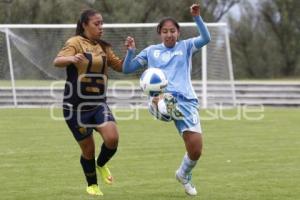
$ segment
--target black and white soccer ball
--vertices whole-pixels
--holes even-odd
[[[168,81],[166,76],[162,70],[158,68],[151,67],[144,71],[140,78],[140,86],[144,93],[145,94],[151,96],[155,96],[162,92],[164,88],[168,85]]]

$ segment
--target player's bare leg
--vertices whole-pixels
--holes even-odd
[[[191,196],[197,195],[197,191],[196,189],[191,182],[192,176],[192,170],[196,165],[201,155],[202,151],[203,141],[202,134],[190,131],[185,131],[183,134],[183,138],[186,148],[187,152],[183,159],[181,164],[179,168],[176,172],[176,179],[183,184],[185,191],[188,195],[193,195]]]
[[[107,184],[112,184],[113,180],[113,177],[106,163],[110,160],[117,150],[119,136],[116,124],[112,121],[109,121],[95,128],[99,132],[103,139],[103,143],[101,147],[101,151],[97,159],[97,167],[96,167],[101,176],[103,182]]]
[[[94,140],[92,135],[89,136],[78,143],[81,149],[82,153],[80,160],[86,179],[88,183],[88,185],[86,189],[87,193],[91,195],[95,195],[99,196],[103,195],[103,194],[99,187],[97,183],[96,169],[95,162],[95,145]]]

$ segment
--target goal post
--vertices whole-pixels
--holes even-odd
[[[5,84],[1,84],[10,81],[10,87],[6,84],[7,88],[11,88],[11,95],[7,95],[6,98],[10,97],[11,105],[18,106],[21,102],[18,88],[29,86],[23,83],[27,81],[35,82],[65,80],[65,71],[55,68],[52,63],[53,60],[68,38],[74,35],[76,24],[29,24],[25,25],[17,24],[15,25],[0,25],[0,72],[4,71],[4,75],[0,73],[0,90],[5,88]],[[200,53],[196,53],[193,57],[193,67],[191,73],[192,81],[200,102],[201,108],[209,108],[217,105],[228,106],[236,106],[236,100],[234,82],[228,28],[226,23],[207,23],[212,39],[210,43],[202,48]],[[125,38],[129,35],[135,38],[137,48],[137,52],[152,44],[160,43],[160,39],[156,32],[157,23],[133,23],[131,24],[105,24],[103,39],[112,44],[114,52],[120,57],[124,57],[126,50],[124,46]],[[197,36],[199,34],[195,23],[180,23],[180,39],[184,39]],[[132,74],[128,75],[109,70],[109,78],[116,80],[137,80],[144,69]],[[32,87],[38,87],[42,85],[33,83]],[[0,106],[3,98],[0,95]],[[26,103],[21,104],[26,106]]]
[[[13,98],[13,103],[16,108],[17,105],[17,101],[16,92],[15,81],[13,67],[12,57],[11,53],[11,49],[9,35],[9,30],[7,27],[5,30],[5,36],[7,48],[7,52],[9,67],[10,75],[11,79],[11,83]]]

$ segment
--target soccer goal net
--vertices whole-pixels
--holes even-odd
[[[58,52],[62,47],[67,39],[75,34],[75,25],[39,25],[0,25],[0,106],[10,106],[51,105],[52,102],[61,101],[63,84],[65,77],[65,71],[54,67],[52,63]],[[193,56],[192,80],[197,94],[200,100],[201,107],[211,107],[216,105],[229,106],[235,106],[235,92],[229,41],[226,23],[214,23],[212,24],[207,24],[212,38],[211,42],[200,51]],[[121,58],[125,56],[126,50],[124,46],[125,38],[129,35],[134,37],[138,52],[149,45],[159,43],[160,39],[156,32],[156,24],[106,24],[104,27],[104,34],[103,39],[112,44],[114,52]],[[130,81],[138,92],[138,79],[144,68],[133,74],[127,75],[110,70],[109,73],[109,82],[126,82]],[[181,23],[181,39],[197,36],[198,31],[194,23]],[[57,88],[57,97],[53,96],[53,91],[49,91],[53,83]],[[115,96],[118,96],[118,91],[114,91]],[[136,91],[135,95],[142,95]],[[132,91],[127,90],[132,95]],[[124,92],[125,83],[122,91]]]

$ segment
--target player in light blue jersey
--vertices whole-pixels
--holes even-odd
[[[165,89],[164,94],[151,98],[150,111],[157,111],[164,116],[170,116],[183,139],[185,144],[187,153],[184,156],[181,164],[176,173],[176,179],[183,184],[187,194],[196,196],[197,192],[191,181],[191,172],[200,157],[202,151],[203,141],[198,109],[199,103],[191,82],[192,57],[194,53],[198,52],[200,48],[207,44],[210,40],[210,34],[200,15],[200,8],[199,4],[193,4],[190,8],[190,12],[194,19],[200,32],[199,36],[183,40],[178,40],[180,35],[180,25],[172,18],[165,18],[161,20],[157,27],[157,31],[163,43],[149,46],[142,51],[135,57],[135,43],[132,37],[127,37],[126,44],[128,48],[126,57],[123,64],[123,73],[131,73],[144,66],[160,68],[165,74],[168,80],[168,84]]]

